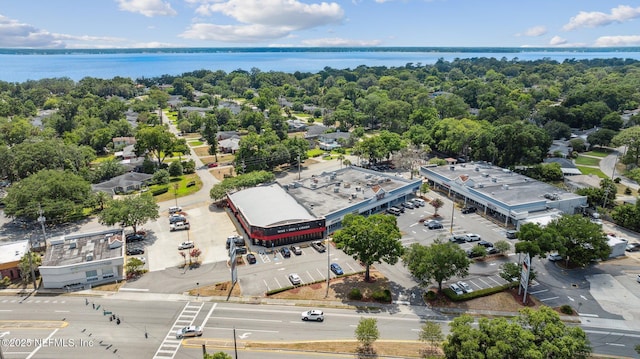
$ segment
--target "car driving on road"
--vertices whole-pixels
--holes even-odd
[[[303,312],[302,311],[301,317],[303,321],[310,321],[308,320],[322,322],[324,319],[324,313],[320,310],[315,309],[317,310],[311,310]]]
[[[201,327],[199,326],[187,326],[176,331],[176,339],[181,339],[187,337],[191,337],[202,336],[203,332]]]

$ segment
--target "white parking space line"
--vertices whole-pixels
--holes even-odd
[[[321,278],[326,279],[324,275],[320,270],[319,268],[316,268],[316,270],[319,274]]]
[[[557,297],[552,297],[548,298],[540,299],[539,300],[544,302],[545,301],[556,299],[560,298],[556,296]]]
[[[312,275],[309,271],[306,271],[307,274],[311,279],[310,283],[311,282],[315,281],[314,280],[314,277]]]
[[[277,278],[274,277],[275,282],[276,280],[277,286],[278,288],[282,288],[282,284],[281,286],[279,282],[277,279]]]
[[[488,284],[490,283],[485,282],[482,278],[478,278],[478,280],[488,287],[490,287],[492,286]]]
[[[499,285],[502,285],[502,283],[501,283],[493,278],[494,277],[488,277],[488,279],[492,280],[494,282]]]
[[[347,265],[351,270],[351,271],[355,273],[356,272],[356,268],[355,270],[348,262]]]
[[[540,293],[546,292],[549,290],[547,289],[543,289],[545,290],[541,290],[533,292],[529,292],[529,294],[534,295]]]
[[[482,289],[482,287],[471,280],[468,281],[468,282],[480,289]]]

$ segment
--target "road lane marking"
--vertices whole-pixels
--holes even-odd
[[[541,290],[533,292],[529,292],[529,294],[534,295],[540,293],[546,292],[549,290],[547,289],[543,289],[545,290]]]
[[[542,299],[538,299],[541,301],[546,301],[560,298],[556,296],[557,297],[553,297]]]
[[[583,316],[590,317],[598,318],[599,316],[595,314],[579,313],[578,314],[579,316]]]
[[[134,288],[121,288],[118,290],[122,291],[126,291],[143,292],[148,292],[149,290],[150,289]]]
[[[34,349],[29,356],[26,357],[26,359],[31,359],[42,347],[43,343],[47,343],[49,340],[59,329],[56,329],[35,348]]]
[[[204,327],[207,321],[208,321],[216,307],[218,303],[214,303],[214,304],[203,321],[201,325],[201,327]]]
[[[282,320],[264,319],[258,319],[252,318],[250,319],[253,323],[254,321],[259,322],[268,322],[279,323],[283,322]],[[232,320],[237,320],[242,318],[234,317],[225,317],[218,316],[214,317],[217,319]]]
[[[624,344],[614,343],[605,343],[606,345],[615,346],[621,347],[625,347],[625,345]]]

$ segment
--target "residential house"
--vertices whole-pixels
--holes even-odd
[[[233,137],[218,141],[218,146],[221,152],[224,153],[229,153],[233,154],[237,151],[239,150],[239,146],[240,138],[239,136],[233,136]]]
[[[319,148],[323,150],[330,151],[336,148],[342,147],[339,141],[340,139],[347,140],[350,138],[350,133],[346,132],[335,132],[331,133],[324,133],[318,136]]]
[[[153,175],[149,174],[133,172],[129,172],[111,179],[107,181],[92,185],[92,190],[96,192],[101,191],[108,193],[111,195],[126,193],[137,190],[140,190],[145,187],[151,182]]]
[[[117,149],[122,148],[128,146],[132,146],[136,144],[136,140],[135,137],[114,137],[112,140],[114,150],[115,149]]]

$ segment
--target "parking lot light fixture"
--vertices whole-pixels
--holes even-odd
[[[327,298],[329,293],[330,275],[330,246],[331,248],[330,241],[332,239],[328,238],[327,239],[327,246],[326,244],[327,250],[327,278],[326,289],[325,298]]]

